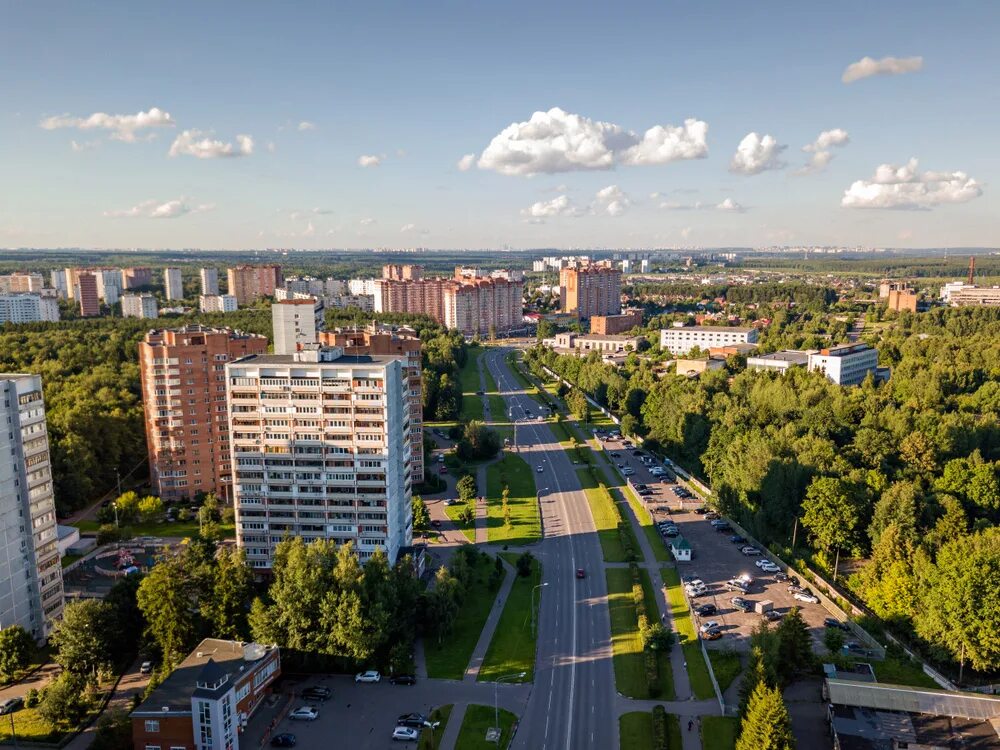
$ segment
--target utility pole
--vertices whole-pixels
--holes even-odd
[[[13,711],[9,714],[11,729],[11,731],[14,747],[17,748],[19,747],[16,734],[14,720]]]
[[[797,534],[798,522],[798,517],[796,516],[794,520],[793,533],[792,542],[791,546],[793,555],[795,550]]]
[[[495,727],[497,731],[497,737],[496,741],[499,746],[502,732],[499,721],[498,706],[498,691],[499,685],[503,680],[512,679],[521,679],[525,677],[527,673],[524,672],[499,677],[495,683]]]
[[[534,636],[536,634],[537,620],[536,608],[534,603],[535,593],[536,590],[542,587],[548,587],[548,582],[536,585],[532,590],[531,603],[532,625],[532,632]]]

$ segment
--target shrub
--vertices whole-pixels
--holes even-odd
[[[530,552],[525,552],[517,558],[516,565],[518,575],[522,577],[527,577],[531,575],[534,559]]]
[[[653,750],[668,750],[668,733],[666,713],[663,706],[658,705],[653,708],[652,713],[652,722]]]
[[[122,540],[124,537],[122,529],[112,524],[104,524],[99,527],[97,537],[97,545],[102,545],[114,543]]]
[[[40,699],[40,695],[38,689],[32,688],[25,694],[24,704],[26,708],[34,708],[38,706]]]
[[[643,634],[645,648],[655,651],[664,651],[669,650],[674,641],[674,636],[672,632],[659,623],[655,623],[648,627]]]
[[[645,670],[649,695],[653,698],[658,697],[660,693],[659,668],[656,654],[651,651],[647,650],[643,652]]]

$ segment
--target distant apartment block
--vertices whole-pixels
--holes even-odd
[[[411,464],[411,477],[413,484],[423,483],[425,476],[423,442],[423,405],[421,343],[414,329],[403,327],[395,327],[376,323],[364,328],[338,328],[333,331],[319,333],[319,343],[324,346],[336,346],[342,348],[347,355],[397,355],[405,357],[404,368],[407,378],[409,409]]]
[[[227,329],[192,325],[183,328],[150,330],[139,345],[139,359],[151,482],[155,494],[167,499],[191,498],[200,493],[214,492],[223,500],[231,500],[231,458],[229,449],[226,395],[225,366],[229,361],[253,354],[263,354],[267,349],[267,337]]]
[[[325,308],[322,300],[308,295],[305,299],[288,299],[276,302],[271,307],[272,314],[273,350],[275,354],[293,354],[307,344],[317,344],[317,333],[325,328]]]
[[[124,290],[134,289],[151,286],[153,282],[153,272],[151,268],[145,267],[129,267],[121,269],[121,272]]]
[[[595,315],[590,318],[590,329],[592,334],[603,335],[613,335],[620,334],[642,325],[644,312],[640,309],[628,309],[617,315]]]
[[[64,299],[70,296],[67,287],[67,278],[65,269],[55,269],[50,272],[50,283],[52,288],[55,289],[58,296]]]
[[[387,279],[404,281],[419,280],[423,278],[423,266],[407,264],[385,264],[382,269],[382,278]]]
[[[621,271],[606,262],[593,264],[576,263],[560,269],[560,308],[562,312],[576,314],[579,319],[584,320],[589,319],[596,315],[618,315],[621,310]]]
[[[212,296],[219,295],[219,282],[218,269],[214,268],[201,268],[199,273],[201,288],[201,294],[207,296]]]
[[[380,293],[382,279],[351,279],[347,281],[348,287],[348,293],[352,295],[369,295],[377,298]]]
[[[228,292],[236,297],[240,306],[246,306],[261,298],[274,296],[275,290],[283,286],[282,266],[274,264],[266,265],[241,265],[227,270]]]
[[[144,293],[139,295],[129,294],[123,294],[120,300],[122,312],[122,316],[126,318],[143,318],[154,319],[158,317],[158,307],[156,298],[152,294]]]
[[[949,299],[951,306],[1000,306],[1000,286],[988,287],[970,286],[967,285],[962,288],[955,290],[950,293]]]
[[[33,273],[15,272],[15,273],[0,276],[0,293],[22,293],[26,292],[35,293],[40,293],[44,288],[44,278],[41,274]]]
[[[328,295],[325,299],[328,307],[341,309],[352,308],[356,308],[362,311],[367,312],[375,311],[375,297],[372,295],[360,295],[340,294],[338,295]]]
[[[165,295],[167,300],[180,300],[184,298],[183,283],[181,268],[166,268],[164,271]]]
[[[80,271],[74,274],[75,278],[74,289],[74,298],[78,301],[81,317],[92,317],[100,315],[101,309],[98,287],[97,277],[94,273]]]
[[[98,285],[98,295],[107,305],[113,305],[118,302],[122,292],[122,275],[119,269],[112,268],[94,269]]]
[[[51,296],[53,290],[46,290],[50,293],[46,295],[34,293],[0,293],[0,323],[57,322],[60,318],[58,303],[55,297]]]
[[[49,635],[53,622],[61,616],[64,600],[46,419],[41,377],[37,375],[0,373],[0,420],[5,426],[0,432],[0,491],[0,548],[0,582],[0,628],[19,624],[39,642]]]
[[[748,356],[746,361],[748,370],[770,371],[778,372],[783,374],[793,367],[807,367],[809,359],[809,351],[783,350],[774,353]]]
[[[229,363],[226,368],[235,490],[237,541],[253,568],[270,569],[276,544],[288,536],[353,543],[361,561],[366,561],[379,547],[385,550],[391,563],[412,543],[410,405],[405,356],[347,355],[341,347],[316,347],[287,355],[257,355]]]
[[[823,373],[829,380],[838,385],[857,385],[863,382],[868,374],[877,375],[878,351],[865,344],[845,344],[822,349],[817,352],[810,352],[807,366],[809,370]]]
[[[758,339],[758,329],[749,327],[698,326],[673,327],[660,330],[660,346],[675,355],[686,354],[696,347],[705,350],[715,347],[729,346],[737,344],[756,343]]]
[[[230,294],[220,295],[200,295],[199,300],[199,308],[201,312],[231,312],[238,309],[238,303],[236,297]]]

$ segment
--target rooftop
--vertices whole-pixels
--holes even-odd
[[[806,351],[788,350],[784,350],[773,353],[753,356],[748,358],[748,364],[753,360],[759,360],[782,361],[800,365],[806,365],[810,354]]]
[[[748,333],[757,329],[750,327],[715,326],[677,326],[670,328],[662,329],[668,331],[712,332]]]
[[[293,354],[261,354],[249,355],[233,361],[234,364],[247,365],[289,365],[330,364],[345,365],[386,364],[406,358],[402,354],[384,355],[370,355],[366,354],[354,355],[341,354],[333,359],[308,360],[300,355],[310,353],[304,351]]]

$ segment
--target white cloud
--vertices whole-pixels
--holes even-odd
[[[70,145],[72,151],[77,153],[92,150],[100,147],[100,141],[87,141],[79,142],[75,140],[71,140]]]
[[[474,166],[476,158],[476,154],[470,153],[462,156],[457,163],[457,168],[461,171],[468,171]]]
[[[547,201],[541,201],[533,203],[529,208],[523,209],[521,213],[526,216],[533,219],[542,219],[550,217],[567,216],[577,216],[581,215],[580,209],[574,205],[566,195],[561,195]]]
[[[373,218],[367,217],[361,219],[359,223],[363,226],[369,226],[378,222]]]
[[[266,145],[267,151],[270,153],[274,153],[276,150],[276,145],[274,141],[269,141]]]
[[[358,165],[364,168],[372,167],[376,167],[380,165],[383,157],[376,155],[363,155],[358,158]]]
[[[672,201],[667,201],[660,203],[659,207],[664,210],[675,211],[717,211],[735,213],[743,213],[747,211],[746,207],[731,198],[727,198],[717,204],[704,203],[700,201],[693,203],[683,203]]]
[[[622,215],[631,205],[631,201],[628,195],[621,190],[617,185],[610,185],[597,192],[592,208],[594,214],[603,214],[615,217]]]
[[[407,223],[400,228],[400,233],[405,233],[411,231],[415,229],[415,224],[411,223]]]
[[[788,146],[778,144],[774,137],[766,134],[762,136],[755,132],[751,132],[744,137],[738,146],[730,164],[730,171],[748,175],[753,175],[768,170],[782,169],[787,165],[778,157]]]
[[[105,211],[103,215],[109,218],[136,218],[169,219],[177,218],[189,214],[201,213],[214,210],[215,204],[202,204],[194,206],[189,206],[185,197],[164,202],[153,200],[147,200],[128,209]]]
[[[880,75],[897,75],[920,71],[923,66],[923,58],[919,56],[903,58],[898,58],[889,56],[876,60],[867,56],[847,66],[842,76],[842,82],[847,84],[873,76]]]
[[[86,118],[74,117],[67,114],[46,118],[40,122],[40,127],[47,130],[70,128],[81,130],[104,130],[111,131],[110,138],[126,142],[137,142],[137,131],[151,128],[172,127],[176,125],[170,114],[153,106],[149,111],[141,111],[133,115],[110,114],[99,112],[92,114]]]
[[[928,210],[938,205],[971,201],[982,194],[982,188],[976,180],[959,171],[948,173],[918,171],[918,161],[913,157],[903,166],[880,164],[871,180],[856,180],[845,192],[841,202],[842,207],[863,208]]]
[[[826,167],[832,159],[834,155],[829,149],[833,147],[844,147],[850,142],[849,133],[845,130],[839,128],[831,130],[822,131],[815,141],[802,147],[802,151],[812,154],[808,163],[797,171],[796,174],[805,174],[819,172]]]
[[[744,206],[735,201],[731,198],[727,198],[715,206],[715,209],[719,211],[737,213],[743,213],[747,210]]]
[[[301,132],[315,130],[316,128],[315,123],[308,121],[302,121],[297,125],[297,130]]]
[[[202,159],[227,158],[247,156],[253,153],[254,143],[252,136],[241,134],[237,135],[235,144],[211,138],[211,134],[196,130],[185,130],[178,135],[172,144],[168,153],[171,158],[181,155],[187,155]]]
[[[643,165],[648,164],[663,164],[680,159],[702,158],[708,153],[705,139],[707,124],[693,119],[686,120],[683,127],[654,126],[640,136],[615,124],[593,120],[555,107],[546,112],[536,111],[527,122],[512,123],[492,139],[478,159],[478,168],[493,170],[502,174],[528,176],[541,173],[556,173],[583,170],[608,170],[619,164]]]

